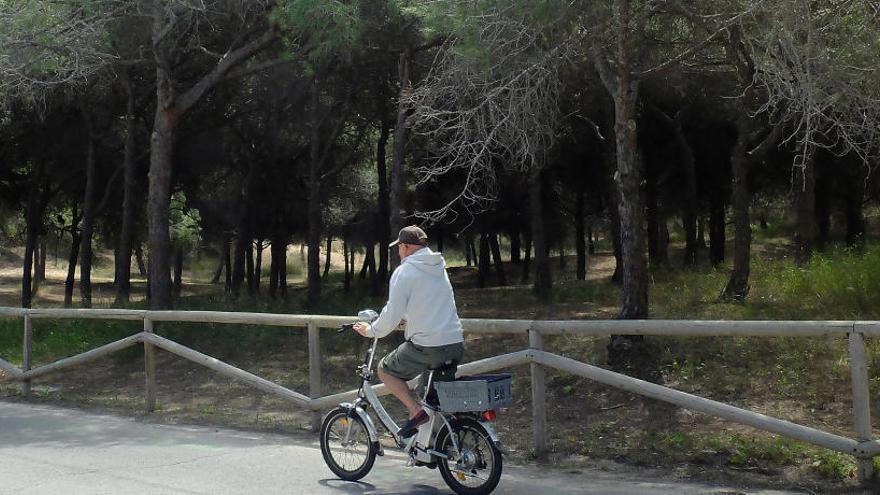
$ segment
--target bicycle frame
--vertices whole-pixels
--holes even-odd
[[[380,425],[388,430],[397,445],[408,457],[407,465],[437,468],[447,485],[459,494],[487,494],[494,490],[501,478],[503,449],[491,423],[495,416],[460,406],[458,402],[447,403],[448,411],[443,411],[440,399],[447,400],[447,396],[434,397],[434,377],[437,370],[450,371],[451,360],[427,370],[424,393],[421,399],[421,408],[428,417],[412,436],[404,439],[399,436],[399,427],[385,408],[371,384],[374,377],[373,367],[379,339],[374,338],[364,362],[358,366],[357,372],[361,382],[353,401],[342,403],[325,417],[321,429],[321,453],[329,468],[342,479],[348,481],[358,481],[371,470],[376,457],[384,455],[375,421],[369,410],[373,409]],[[364,459],[361,463],[351,466],[346,457],[338,458],[336,452],[340,450]],[[357,315],[361,321],[374,321],[378,316],[373,310],[364,310]],[[341,331],[352,330],[353,325],[342,325]],[[357,438],[352,437],[356,430]]]
[[[409,438],[404,442],[398,436],[399,427],[384,407],[375,391],[370,384],[372,377],[372,367],[379,338],[374,338],[365,364],[359,367],[362,380],[357,397],[353,403],[343,403],[339,405],[350,410],[362,419],[367,429],[372,444],[379,454],[383,454],[377,429],[371,417],[366,410],[365,405],[373,409],[382,425],[389,431],[398,447],[418,461],[426,463],[431,462],[433,456],[448,458],[445,454],[436,451],[433,445],[438,433],[445,427],[451,431],[452,427],[445,415],[427,404],[423,397],[421,402],[429,417],[429,421],[419,427],[418,433]],[[433,371],[429,371],[425,395],[430,389],[433,378]],[[454,448],[458,450],[457,440],[453,436],[452,440]],[[351,426],[350,424],[344,440],[348,441]],[[494,432],[490,429],[491,435],[495,437]]]

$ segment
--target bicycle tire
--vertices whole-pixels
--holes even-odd
[[[439,435],[436,443],[438,451],[448,455],[453,459],[438,459],[438,466],[442,476],[447,485],[459,495],[484,495],[492,492],[499,483],[503,468],[502,455],[488,433],[478,421],[468,418],[455,419],[451,424],[452,431],[462,451],[469,451],[473,461],[462,464],[458,460],[461,456],[454,450],[449,429],[443,429]],[[480,479],[478,470],[485,471],[487,467],[488,472],[482,482],[466,484],[467,480],[475,478]]]
[[[329,412],[325,417],[320,430],[320,445],[323,458],[329,469],[341,479],[348,481],[357,481],[367,475],[374,465],[376,454],[371,442],[368,431],[364,422],[355,412],[347,408],[339,407]],[[363,456],[363,460],[352,465],[342,462],[344,456],[337,457],[333,454],[340,451],[339,447],[334,448],[333,443],[340,439],[340,432],[350,428],[350,435],[357,435],[352,446],[342,445],[343,454],[355,454]],[[351,447],[356,445],[358,452],[354,453]],[[334,428],[338,423],[341,428]]]

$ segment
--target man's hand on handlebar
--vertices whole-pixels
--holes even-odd
[[[357,322],[352,326],[353,330],[363,337],[368,337],[367,332],[370,328],[368,323],[363,322]]]

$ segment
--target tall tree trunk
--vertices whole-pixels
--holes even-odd
[[[115,246],[113,251],[114,267],[114,275],[112,283],[115,287],[118,283],[118,278],[117,276],[119,259],[120,255],[119,251],[118,246]]]
[[[41,237],[36,246],[34,256],[35,264],[33,283],[33,295],[36,296],[42,283],[46,280],[46,260],[47,244],[45,237]]]
[[[119,254],[115,266],[116,290],[115,305],[124,306],[130,301],[131,287],[131,267],[132,247],[134,232],[135,189],[137,181],[137,164],[135,158],[135,143],[136,123],[135,94],[131,84],[130,72],[126,69],[120,71],[122,82],[126,92],[127,99],[126,104],[123,168],[124,172],[123,187],[122,219],[117,249]]]
[[[469,244],[469,248],[471,251],[471,256],[475,265],[477,264],[478,260],[476,245],[475,239],[471,236]]]
[[[383,119],[377,149],[376,161],[378,184],[378,231],[379,253],[378,276],[373,279],[372,291],[373,295],[382,294],[388,287],[387,282],[389,274],[389,257],[390,251],[386,248],[391,238],[391,225],[388,180],[386,157],[387,142],[389,138],[391,122],[387,119]]]
[[[282,259],[286,257],[286,253],[282,252],[278,247],[282,242],[278,236],[271,238],[270,253],[271,258],[270,263],[269,294],[272,299],[276,297],[279,284],[280,267],[282,263]],[[283,262],[286,263],[286,259]]]
[[[529,210],[531,214],[531,239],[534,243],[535,258],[534,267],[535,276],[533,289],[539,297],[548,297],[552,287],[552,276],[549,264],[549,252],[546,242],[543,213],[543,179],[541,170],[533,165],[535,169],[530,172],[529,193]]]
[[[247,283],[248,293],[249,296],[254,296],[257,292],[257,284],[254,271],[254,257],[253,240],[249,238],[246,246],[245,255],[246,266],[245,267]]]
[[[318,304],[321,295],[320,258],[320,247],[323,228],[321,184],[322,159],[321,150],[324,140],[322,134],[322,119],[319,114],[320,102],[320,88],[316,77],[312,84],[312,106],[310,155],[308,177],[306,182],[308,190],[307,221],[307,242],[308,246],[307,261],[307,298],[306,303],[308,307],[314,307]]]
[[[369,274],[369,279],[372,281],[376,276],[375,245],[371,243],[365,246],[365,256],[362,270],[359,277],[363,281]]]
[[[627,73],[618,77],[618,90],[615,98],[615,128],[619,200],[621,259],[623,267],[622,279],[623,299],[620,317],[624,319],[644,319],[648,317],[648,289],[647,262],[645,254],[645,239],[643,225],[643,205],[641,187],[642,175],[637,154],[637,134],[636,125],[637,81],[631,81]]]
[[[28,196],[25,214],[26,226],[26,235],[25,248],[22,271],[21,302],[21,308],[30,308],[32,304],[33,265],[35,248],[40,228],[40,220],[42,212],[40,184],[42,177],[41,165],[38,165],[32,173],[32,180]]]
[[[490,247],[496,270],[496,274],[498,285],[503,286],[507,285],[506,275],[503,266],[503,261],[501,256],[500,247],[497,234],[492,231],[488,237]]]
[[[532,239],[531,230],[524,232],[524,255],[522,264],[521,279],[521,283],[527,283],[531,274],[532,245]]]
[[[519,227],[515,227],[509,234],[510,238],[510,259],[511,263],[516,264],[520,264],[522,259],[521,256],[521,241]]]
[[[348,292],[350,288],[352,273],[354,270],[354,266],[349,267],[349,249],[348,242],[343,236],[343,247],[344,269],[344,291]]]
[[[610,140],[605,140],[607,144],[603,147],[605,156],[603,162],[605,169],[603,184],[605,195],[604,201],[607,208],[609,220],[609,233],[612,244],[612,250],[615,260],[615,268],[611,278],[613,283],[621,283],[623,274],[622,250],[621,246],[619,205],[620,203],[618,187],[613,178],[616,176],[617,162],[617,154],[615,144],[610,142]]]
[[[239,204],[236,230],[237,234],[234,255],[234,262],[232,272],[232,296],[236,298],[240,295],[241,287],[246,279],[247,250],[253,245],[251,229],[250,207],[254,192],[255,176],[257,169],[257,160],[252,160],[250,164],[241,189],[242,193],[238,196]],[[252,293],[250,283],[247,290]]]
[[[254,268],[254,280],[255,294],[259,294],[260,287],[261,283],[262,269],[262,261],[264,246],[264,239],[261,238],[257,240],[256,244]]]
[[[490,273],[490,258],[488,234],[481,229],[479,246],[478,269],[478,285],[480,288],[484,288],[488,286],[488,280]]]
[[[680,154],[680,164],[682,172],[682,220],[685,237],[684,263],[686,267],[696,266],[698,249],[697,240],[697,208],[696,169],[694,152],[687,139],[683,129],[683,121],[686,113],[685,109],[680,109],[673,119],[660,111],[661,116],[673,129]]]
[[[64,307],[71,307],[72,305],[75,282],[75,274],[80,248],[80,237],[78,228],[79,218],[76,212],[78,207],[75,204],[73,209],[74,211],[71,231],[71,242],[68,259],[68,269],[65,282],[64,301]]]
[[[861,169],[856,167],[851,164],[844,179],[846,183],[845,209],[846,225],[846,242],[849,247],[863,248],[865,239],[865,224],[863,212],[863,206],[865,186],[865,181],[864,174],[858,172]]]
[[[566,257],[564,243],[560,241],[559,248],[559,271],[564,271],[566,267],[566,264],[565,255]]]
[[[325,260],[322,278],[327,278],[330,270],[331,264],[332,240],[333,240],[332,236],[328,235],[326,241],[326,247]]]
[[[574,219],[575,227],[575,245],[577,258],[576,271],[576,276],[577,280],[585,280],[586,276],[587,252],[586,254],[584,213],[585,205],[585,193],[583,184],[579,184],[576,193],[576,198]]]
[[[404,161],[404,155],[407,138],[407,117],[406,108],[403,102],[404,97],[410,90],[410,81],[409,68],[411,53],[407,47],[399,56],[398,74],[400,86],[398,100],[397,117],[394,130],[393,153],[391,170],[390,211],[390,229],[391,235],[396,234],[404,225],[404,219],[406,212],[404,201],[406,188],[405,179],[406,169]],[[396,267],[400,262],[397,252],[392,249],[391,254],[392,267]]]
[[[225,240],[223,241],[224,245],[221,248],[220,256],[218,260],[217,266],[213,273],[210,283],[214,284],[218,283],[223,273],[226,262],[226,254]]]
[[[797,248],[796,260],[800,263],[806,263],[811,258],[815,244],[816,233],[815,214],[815,153],[805,161],[803,168],[796,172],[794,179],[795,200],[797,215],[797,231],[795,237]]]
[[[61,245],[63,237],[63,232],[60,232],[58,236],[55,237],[53,261],[53,265],[56,269],[59,265],[60,253]]]
[[[657,250],[657,260],[660,266],[668,266],[669,262],[668,246],[670,238],[667,222],[667,218],[662,201],[658,206],[658,214],[657,233],[658,237]]]
[[[732,196],[731,200],[735,229],[733,269],[727,284],[721,295],[721,300],[736,301],[744,301],[749,293],[751,230],[749,207],[751,201],[748,186],[748,167],[747,154],[751,129],[751,118],[745,114],[741,114],[738,119],[738,136],[731,159],[732,171]]]
[[[443,227],[439,226],[434,228],[437,249],[437,253],[438,252],[442,253],[444,250],[445,232]]]
[[[134,244],[135,254],[135,258],[138,269],[139,275],[142,277],[148,277],[149,273],[145,262],[145,258],[143,252],[143,248],[142,244],[137,240]]]
[[[829,239],[830,229],[831,203],[831,187],[833,183],[833,179],[832,175],[835,171],[829,170],[833,167],[839,167],[843,165],[839,159],[830,159],[830,157],[823,156],[814,162],[815,170],[815,215],[816,237],[815,246],[820,252],[825,250]]]
[[[238,234],[235,238],[234,245],[232,249],[231,261],[232,260],[229,292],[233,298],[237,298],[240,294],[241,288],[245,280],[245,255],[247,247],[246,244],[249,240],[245,232],[243,236],[240,230]]]
[[[588,255],[593,256],[596,254],[596,242],[594,238],[593,226],[592,221],[587,223],[586,230],[587,239],[588,247]]]
[[[463,238],[463,250],[465,255],[466,261],[466,266],[471,267],[474,260],[472,260],[472,253],[471,248],[472,238],[470,234]]]
[[[706,220],[704,215],[698,215],[698,227],[697,240],[699,249],[707,249],[706,237],[705,230],[705,226]]]
[[[95,193],[97,177],[95,147],[90,117],[84,110],[83,116],[87,137],[86,179],[83,203],[83,213],[79,259],[80,267],[80,293],[82,306],[89,309],[92,304],[91,269],[92,265],[92,241],[95,219]]]
[[[157,68],[159,85],[157,107],[151,140],[148,205],[150,307],[155,310],[171,308],[172,304],[169,255],[170,256],[169,212],[171,192],[171,179],[174,132],[177,118],[170,107],[172,91],[170,77],[159,63]]]
[[[364,258],[358,277],[361,280],[366,280],[367,276],[369,260],[367,254]],[[369,253],[370,247],[367,247],[367,253]],[[352,267],[352,271],[355,269]]]
[[[369,246],[366,246],[365,253],[365,261],[368,265],[368,274],[370,279],[373,280],[376,278],[376,263],[374,251],[374,245],[370,244]]]
[[[286,239],[283,246],[281,250],[281,257],[279,267],[278,281],[279,285],[278,289],[282,298],[286,298],[288,290],[287,267],[286,257],[287,249]]]
[[[641,164],[638,155],[636,112],[638,99],[639,79],[633,75],[630,60],[632,52],[629,25],[633,16],[629,0],[620,0],[615,2],[618,12],[616,20],[616,63],[613,67],[603,53],[604,48],[593,46],[593,58],[601,79],[614,104],[614,124],[617,192],[621,248],[622,278],[622,303],[619,317],[623,319],[642,319],[648,317],[648,283],[647,260],[645,255],[644,206],[641,189],[642,175]]]
[[[228,237],[224,239],[223,254],[223,260],[225,276],[224,290],[227,294],[231,292],[232,288],[232,271],[231,248],[231,239]]]
[[[658,258],[660,238],[659,233],[659,204],[657,186],[655,174],[649,169],[649,173],[646,173],[646,178],[645,197],[646,203],[645,210],[647,229],[647,242],[648,258],[650,266],[656,268],[662,264]]]
[[[182,246],[175,249],[175,257],[173,277],[173,295],[175,299],[180,299],[182,292],[182,283],[183,261],[184,255]]]
[[[725,227],[725,207],[723,199],[720,194],[715,194],[710,200],[709,234],[710,256],[710,260],[713,266],[717,266],[724,261],[726,236]]]
[[[309,201],[307,209],[308,219],[307,248],[307,305],[312,308],[319,302],[321,294],[320,251],[322,228],[322,215],[321,206],[320,185],[317,180],[317,171],[313,171],[309,184]]]

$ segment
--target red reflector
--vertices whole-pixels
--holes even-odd
[[[495,411],[494,410],[490,410],[482,413],[482,418],[487,421],[493,421],[496,419],[497,415]]]

